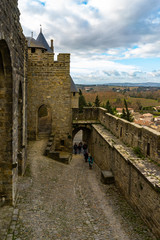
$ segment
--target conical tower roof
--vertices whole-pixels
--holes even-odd
[[[47,51],[52,53],[52,51],[47,42],[42,32],[42,30],[41,30],[36,40],[42,44],[45,49],[47,49]]]
[[[47,50],[40,42],[36,40],[32,37],[26,37],[28,43],[28,47],[31,48],[39,48]]]

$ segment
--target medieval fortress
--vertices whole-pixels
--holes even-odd
[[[84,108],[83,112],[79,112],[78,105],[78,92],[70,75],[70,54],[59,54],[56,62],[54,59],[54,50],[53,41],[52,39],[50,48],[41,30],[37,39],[30,37],[25,39],[19,20],[19,11],[17,7],[17,0],[1,0],[0,5],[0,114],[0,200],[14,205],[17,197],[19,176],[24,175],[27,162],[27,141],[32,140],[51,135],[53,139],[51,147],[53,153],[64,151],[71,153],[72,149],[72,141],[76,133],[82,129],[84,141],[87,141],[90,151],[94,157],[96,164],[103,170],[112,171],[115,181],[115,183],[119,188],[130,204],[137,210],[156,236],[160,237],[160,133],[146,127],[142,127],[126,121],[109,114],[103,108]],[[140,158],[134,153],[133,148],[140,149],[144,157]]]

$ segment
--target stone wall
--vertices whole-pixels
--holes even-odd
[[[98,120],[99,116],[99,109],[97,108],[88,108],[84,107],[82,113],[81,110],[80,112],[78,108],[74,108],[72,111],[72,120],[77,120],[75,121],[82,120]]]
[[[132,147],[139,147],[144,155],[150,158],[160,164],[160,133],[148,127],[143,127],[136,124],[117,117],[106,112],[106,110],[100,107],[99,112],[99,120],[101,123],[103,125],[109,130],[117,137],[126,144]]]
[[[110,131],[111,131],[112,134],[118,138],[127,145],[133,148],[139,148],[144,156],[149,158],[154,161],[158,164],[160,164],[160,133],[148,127],[143,127],[139,125],[125,120],[108,113],[106,112],[108,111],[103,108],[85,108],[84,107],[83,112],[79,112],[79,109],[73,109],[73,122],[76,121],[80,121],[97,120]]]
[[[150,228],[157,237],[160,237],[160,210],[159,206],[160,202],[160,181],[159,168],[156,164],[152,163],[146,159],[138,159],[131,149],[127,147],[101,125],[97,124],[92,126],[93,127],[89,145],[90,151],[93,156],[95,161],[99,167],[103,170],[111,170],[114,175],[116,184],[121,191],[125,197],[140,215]]]
[[[88,133],[88,137],[87,141],[89,146],[89,151],[93,156],[95,161],[101,170],[108,170],[113,172],[116,184],[130,204],[137,210],[146,223],[157,237],[160,237],[160,210],[159,206],[160,202],[160,171],[159,162],[160,164],[159,149],[160,133],[146,127],[143,127],[119,118],[110,114],[103,108],[85,108],[82,113],[77,109],[73,109],[73,125],[75,125],[74,133],[81,128],[85,130],[85,126],[89,127],[89,121],[92,128]],[[139,158],[135,154],[133,150],[134,147],[139,147],[144,156],[143,158]],[[96,120],[96,124],[92,123]]]
[[[0,73],[0,153],[0,198],[3,197],[6,201],[14,203],[16,198],[17,187],[18,177],[18,169],[21,168],[21,175],[24,171],[26,152],[26,100],[25,96],[26,86],[25,79],[26,81],[24,64],[25,60],[24,57],[26,48],[25,41],[19,21],[19,11],[17,7],[17,0],[1,0],[0,3]],[[21,103],[21,107],[24,111],[19,111],[19,103]],[[19,126],[19,118],[21,118],[21,126]],[[19,140],[19,136],[24,140],[21,141]]]
[[[71,96],[71,92],[70,71],[70,54],[59,54],[57,60],[58,61],[54,61],[54,54],[47,52],[42,52],[41,49],[36,49],[36,53],[31,53],[30,48],[28,51],[28,133],[29,139],[35,139],[39,136],[38,129],[38,110],[42,105],[46,105],[50,109],[52,122],[52,133],[54,137],[55,148],[58,150],[63,145],[67,148],[72,148],[72,144],[70,139],[72,127]]]

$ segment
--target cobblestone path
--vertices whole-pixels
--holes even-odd
[[[22,240],[110,240],[148,240],[155,239],[140,219],[129,206],[113,185],[105,186],[100,181],[100,174],[98,169],[95,164],[93,169],[89,171],[88,164],[83,161],[83,155],[74,155],[70,165],[65,165],[48,158],[42,155],[45,145],[44,141],[30,142],[28,155],[29,165],[27,168],[25,177],[22,180],[20,187],[19,199],[16,208],[19,209],[19,216],[15,230],[13,239]]]

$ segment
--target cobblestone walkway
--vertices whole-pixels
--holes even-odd
[[[16,208],[19,209],[19,217],[15,229],[13,239],[20,240],[107,240],[150,240],[155,239],[140,219],[129,206],[113,185],[105,186],[100,181],[100,174],[98,168],[94,165],[93,170],[89,170],[88,165],[83,159],[83,155],[75,155],[70,165],[64,165],[42,155],[45,144],[44,140],[43,141],[31,142],[29,146],[29,167],[27,167],[26,175],[22,180],[20,187],[19,199]]]

